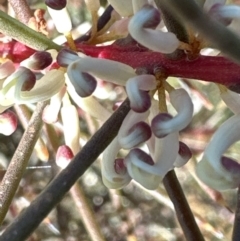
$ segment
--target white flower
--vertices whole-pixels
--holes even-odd
[[[221,125],[219,129],[215,132],[204,153],[202,160],[198,163],[197,168],[197,173],[201,180],[211,187],[217,190],[223,190],[231,188],[236,188],[240,183],[240,168],[238,164],[229,158],[224,158],[223,155],[228,148],[237,141],[240,140],[240,115],[238,114],[228,119],[226,122]],[[231,167],[234,165],[234,168]]]
[[[159,24],[160,20],[160,15],[159,11],[150,5],[145,5],[140,11],[135,14],[129,23],[128,29],[132,37],[138,42],[144,46],[154,51],[164,53],[171,53],[175,51],[178,47],[180,43],[175,34],[168,32],[164,32],[157,30],[151,29]]]

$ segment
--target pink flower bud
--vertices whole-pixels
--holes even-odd
[[[8,136],[10,135],[16,130],[18,122],[17,117],[15,113],[9,110],[7,110],[1,114],[0,115],[0,133],[2,133],[4,135]]]
[[[57,151],[56,158],[56,163],[59,167],[63,169],[69,164],[71,160],[74,156],[72,151],[67,145],[63,145],[59,147]]]

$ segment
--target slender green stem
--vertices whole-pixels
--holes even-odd
[[[130,109],[130,104],[128,100],[123,102],[123,103],[103,125],[92,137],[82,149],[73,159],[67,167],[58,174],[36,199],[32,202],[30,206],[23,211],[4,232],[0,237],[0,241],[7,241],[11,240],[18,241],[24,241],[36,228],[54,207],[56,205],[57,205],[78,179],[90,166],[102,152],[107,147],[117,134],[122,122]]]
[[[168,194],[170,198],[173,203],[177,217],[187,241],[204,241],[204,239],[196,222],[193,215],[185,196],[179,182],[177,178],[174,170],[167,172],[167,175],[163,178],[163,183]]]
[[[161,0],[162,4],[174,14],[176,14],[180,18],[183,23],[186,22],[195,29],[195,31],[201,34],[213,47],[218,49],[222,51],[222,53],[226,55],[233,60],[238,63],[240,63],[240,38],[230,30],[221,24],[209,17],[207,14],[203,13],[202,9],[197,5],[195,1],[191,0]]]
[[[30,47],[39,51],[43,51],[49,49],[53,49],[60,50],[62,47],[56,44],[42,34],[35,31],[25,25],[17,20],[11,17],[2,11],[0,11],[0,32],[9,37],[11,37],[24,44]]]
[[[3,221],[11,203],[27,165],[37,140],[42,126],[42,121],[41,117],[44,107],[48,104],[47,100],[46,102],[39,102],[32,116],[27,129],[26,130],[11,161],[2,181],[0,187],[0,224]]]

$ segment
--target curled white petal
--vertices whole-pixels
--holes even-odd
[[[16,86],[15,93],[15,100],[18,104],[23,103],[33,103],[50,99],[53,95],[57,94],[62,88],[64,85],[65,81],[64,72],[60,70],[57,70],[53,69],[55,70],[50,70],[49,72],[36,82],[35,86],[29,91],[21,91],[21,87]]]
[[[238,114],[233,116],[220,126],[219,128],[214,134],[206,149],[205,150],[202,160],[205,161],[209,162],[209,163],[217,174],[220,175],[229,181],[233,180],[235,174],[234,174],[230,172],[222,165],[221,160],[222,156],[229,147],[234,143],[239,140],[240,140],[240,115]],[[238,174],[235,175],[239,176]]]
[[[234,188],[237,188],[239,184],[240,178],[235,177],[229,178],[231,179],[228,178],[229,174],[226,175],[221,173],[216,172],[215,168],[211,165],[207,159],[203,159],[197,164],[196,168],[196,172],[198,176],[204,183],[212,188],[220,191]]]
[[[159,184],[162,179],[162,177],[158,175],[155,175],[149,172],[148,171],[138,167],[139,166],[134,165],[134,162],[141,162],[147,164],[145,165],[152,166],[144,162],[139,155],[134,155],[134,153],[132,150],[125,159],[126,166],[130,176],[144,187],[150,190],[152,190],[156,189],[159,185]]]
[[[157,85],[155,77],[151,75],[140,75],[129,79],[127,82],[126,87],[126,91],[128,95],[132,109],[137,112],[144,112],[150,108],[151,104],[151,100],[149,94],[145,91],[153,90],[155,89]]]
[[[104,185],[111,189],[114,189],[121,188],[128,184],[131,180],[131,178],[127,172],[124,174],[117,174],[114,168],[114,162],[117,155],[121,147],[120,146],[116,137],[111,143],[105,150],[103,153],[101,164],[102,177]]]
[[[110,117],[111,113],[110,111],[109,111],[99,103],[100,102],[96,100],[95,97],[91,96],[85,98],[81,98],[76,92],[72,84],[68,78],[66,74],[66,79],[67,89],[71,97],[78,106],[86,112],[90,114],[92,116],[104,122],[105,121]]]
[[[136,113],[133,111],[131,109],[125,118],[122,124],[117,137],[120,145],[121,145],[121,147],[128,149],[129,143],[130,142],[132,142],[132,140],[129,140],[128,131],[133,125],[141,121],[145,121],[149,114],[149,112],[148,111],[143,113]]]
[[[172,126],[174,126],[176,127],[172,130],[179,131],[185,128],[191,121],[193,113],[193,104],[191,99],[188,93],[183,89],[175,89],[177,90],[173,90],[169,95],[170,99],[170,101],[178,113],[171,121],[173,121]]]
[[[192,118],[193,112],[193,104],[190,97],[187,92],[183,89],[178,89],[171,91],[169,95],[170,97],[170,101],[177,112],[177,115],[170,119],[163,121],[157,116],[153,119],[152,124],[152,129],[156,136],[161,136],[166,135],[173,132],[179,131],[185,128],[190,122]]]
[[[137,167],[144,171],[158,176],[163,177],[165,176],[167,172],[173,169],[173,164],[178,154],[179,145],[178,138],[178,134],[176,133],[171,133],[171,134],[162,139],[157,139],[155,143],[155,151],[154,156],[153,158],[156,163],[152,166],[144,162],[140,161],[136,159],[133,159],[131,163]]]
[[[176,36],[175,34],[168,32],[164,32],[157,30],[150,29],[144,28],[144,24],[149,21],[153,18],[156,12],[156,9],[147,7],[144,7],[138,12],[134,15],[130,22],[128,27],[129,31],[129,32],[134,39],[144,46],[154,51],[160,52],[163,53],[171,53],[175,51],[178,47],[179,45],[179,41]]]
[[[109,60],[105,59],[101,59],[95,58],[88,57],[84,58],[80,58],[72,64],[72,67],[74,67],[78,69],[78,70],[82,72],[86,72],[95,76],[103,80],[104,80],[120,85],[125,85],[128,79],[132,77],[136,76],[134,69],[129,66],[116,61]]]
[[[173,132],[167,136],[162,139],[156,138],[155,139],[155,150],[154,157],[153,157],[159,170],[161,170],[160,175],[165,175],[169,170],[173,169],[173,164],[175,161],[178,155],[179,147],[179,136],[178,132]]]
[[[152,75],[140,75],[133,77],[128,80],[128,84],[130,85],[134,84],[137,88],[137,89],[146,91],[153,90],[157,87],[157,85],[156,78]]]

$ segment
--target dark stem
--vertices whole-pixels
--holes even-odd
[[[157,7],[158,7],[162,15],[161,17],[162,17],[166,27],[167,27],[168,31],[175,33],[178,39],[183,42],[188,43],[188,35],[186,30],[184,26],[179,20],[178,16],[172,14],[172,13],[164,4],[163,5],[161,0],[155,0],[155,3]],[[169,56],[169,57],[174,60],[184,58],[186,55],[184,51],[178,49],[172,53],[165,56]]]
[[[78,179],[90,166],[110,143],[117,134],[122,122],[130,109],[129,102],[127,99],[118,109],[104,124],[101,129],[99,129],[82,149],[73,159],[67,167],[59,173],[45,189],[31,204],[28,208],[23,211],[5,231],[0,238],[0,241],[7,241],[11,240],[18,241],[24,241],[37,227],[53,208],[57,205]]]
[[[110,4],[105,10],[103,14],[99,17],[97,24],[97,31],[99,31],[104,28],[104,27],[108,22],[110,20],[113,9],[113,8]],[[91,35],[91,29],[90,31],[82,36],[75,40],[75,43],[79,43],[81,42],[88,41],[90,39]]]
[[[232,241],[239,241],[240,239],[240,186],[238,187],[237,200],[237,208],[235,213],[235,217],[234,224],[233,228]]]
[[[209,17],[207,14],[203,13],[202,9],[197,5],[195,1],[189,0],[162,0],[162,4],[174,14],[180,17],[183,23],[186,22],[191,26],[192,26],[194,30],[200,33],[213,47],[218,49],[228,56],[236,62],[240,63],[240,38],[230,30],[221,24]]]
[[[168,194],[174,206],[177,217],[187,241],[204,241],[204,239],[196,222],[187,201],[179,182],[176,175],[174,170],[167,172],[167,175],[163,178],[163,183]]]

